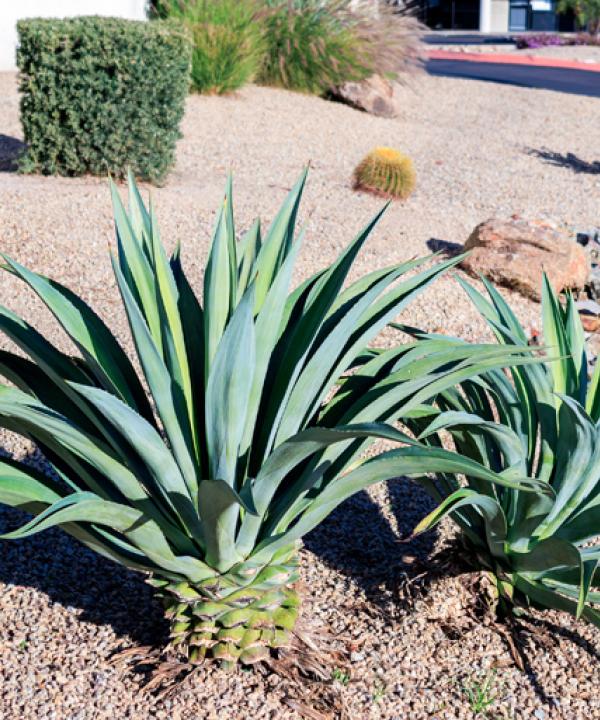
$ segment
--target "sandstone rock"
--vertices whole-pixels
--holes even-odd
[[[400,112],[400,105],[398,100],[394,95],[394,85],[380,75],[376,74],[361,82],[348,82],[341,86],[334,88],[331,93],[334,98],[363,111],[379,116],[389,118],[396,117]]]
[[[566,288],[578,289],[583,288],[588,278],[590,269],[589,261],[583,248],[573,240],[568,232],[543,221],[530,221],[522,219],[505,220],[494,218],[481,223],[474,229],[463,248],[472,252],[461,265],[470,275],[483,275],[499,285],[512,288],[533,299],[540,300],[542,271],[546,272],[555,291],[560,291]]]

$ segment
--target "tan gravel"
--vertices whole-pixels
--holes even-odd
[[[312,97],[250,86],[232,98],[190,97],[175,169],[164,188],[152,189],[165,242],[183,241],[185,259],[198,280],[206,257],[210,228],[228,169],[235,171],[237,222],[246,227],[256,213],[269,220],[304,162],[313,165],[301,218],[309,226],[298,275],[304,275],[331,260],[382,202],[350,191],[352,168],[374,144],[392,145],[412,155],[418,174],[417,190],[407,202],[393,204],[360,258],[356,273],[426,252],[430,239],[461,244],[476,224],[493,215],[544,216],[581,228],[599,225],[600,176],[545,161],[529,151],[545,149],[592,164],[600,155],[599,100],[472,81],[421,77],[402,91],[405,111],[403,118],[387,121]],[[302,555],[306,613],[351,641],[348,683],[316,684],[308,689],[314,703],[325,692],[353,719],[472,718],[468,692],[490,676],[495,697],[486,717],[515,719],[600,718],[599,632],[553,613],[539,615],[534,633],[527,640],[528,671],[522,673],[511,664],[505,640],[492,628],[468,617],[471,596],[462,577],[436,578],[429,556],[452,536],[449,526],[411,543],[399,543],[430,506],[425,496],[400,479],[354,498],[310,536]],[[23,542],[0,545],[0,719],[82,720],[111,719],[227,720],[300,718],[289,704],[299,693],[277,677],[241,672],[231,675],[208,666],[172,699],[159,700],[140,692],[141,677],[112,668],[108,660],[116,648],[148,642],[165,632],[160,613],[141,577],[93,555],[56,530]],[[112,234],[109,198],[105,180],[28,177],[0,171],[0,249],[33,268],[59,279],[87,298],[126,342],[125,325],[109,270],[106,249]],[[477,339],[484,337],[483,326],[450,277],[437,283],[401,316],[405,322]],[[65,341],[45,311],[7,274],[0,275],[0,298],[64,347]],[[0,75],[0,164],[20,134],[14,75]],[[518,297],[509,297],[525,324],[537,324],[539,306]],[[0,445],[21,458],[32,449],[5,434]],[[13,526],[18,513],[0,511],[0,526]],[[404,601],[410,588],[416,589],[415,603]],[[553,641],[545,641],[542,629],[550,627]]]

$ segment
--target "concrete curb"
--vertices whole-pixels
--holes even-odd
[[[446,60],[485,63],[521,65],[538,67],[559,68],[581,70],[600,73],[600,63],[557,58],[552,58],[529,55],[502,54],[493,52],[471,53],[462,51],[428,50],[427,55],[428,59],[437,60]]]

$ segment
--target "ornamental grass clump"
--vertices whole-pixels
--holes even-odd
[[[353,179],[353,189],[370,192],[379,195],[396,199],[405,199],[413,192],[416,182],[416,175],[412,161],[409,157],[392,148],[386,147],[377,147],[367,154],[355,169]]]
[[[0,328],[26,355],[0,352],[0,373],[13,385],[0,385],[0,426],[36,442],[52,470],[47,476],[10,459],[0,459],[0,502],[30,511],[35,518],[3,537],[19,539],[58,525],[85,545],[123,565],[143,571],[162,598],[171,624],[171,646],[194,664],[209,656],[230,665],[262,661],[276,648],[290,644],[298,613],[298,550],[301,539],[349,496],[372,483],[399,475],[462,471],[487,481],[529,490],[536,482],[498,474],[476,462],[415,441],[392,425],[399,419],[421,414],[429,398],[474,374],[523,357],[524,348],[432,341],[408,344],[387,350],[368,350],[368,343],[411,299],[460,258],[434,265],[424,258],[373,271],[343,288],[356,256],[379,218],[379,214],[365,227],[335,261],[290,291],[290,282],[303,235],[294,230],[305,179],[302,174],[264,235],[258,221],[237,241],[230,182],[217,218],[201,295],[194,293],[177,249],[169,259],[161,242],[154,209],[146,207],[132,178],[129,182],[129,210],[125,209],[116,188],[112,186],[117,246],[112,262],[142,376],[100,317],[72,291],[6,257],[6,269],[27,284],[46,304],[79,351],[76,358],[62,352],[23,319],[1,307]],[[376,437],[396,441],[398,448],[367,459],[362,452]]]
[[[265,51],[260,4],[254,0],[171,0],[160,5],[161,11],[171,19],[182,23],[189,31],[194,43],[191,70],[192,87],[196,92],[208,94],[225,94],[236,90],[254,79],[260,69]]]
[[[422,27],[414,17],[399,14],[383,3],[375,5],[369,0],[265,0],[264,4],[270,9],[264,16],[264,32],[266,52],[259,76],[260,83],[321,95],[347,82],[364,80],[375,72],[389,79],[398,79],[417,65],[421,52]]]
[[[589,380],[583,328],[573,299],[570,295],[562,308],[546,277],[543,290],[543,332],[547,355],[545,363],[525,365],[511,369],[512,383],[502,370],[492,370],[438,396],[432,422],[423,420],[421,440],[441,446],[440,430],[450,432],[459,455],[477,461],[497,473],[535,478],[544,485],[539,492],[525,493],[497,485],[484,484],[468,475],[464,487],[452,475],[440,474],[436,481],[425,479],[421,481],[440,506],[421,522],[417,530],[427,530],[448,514],[458,523],[474,564],[490,572],[497,590],[497,602],[500,613],[509,616],[531,606],[566,611],[600,626],[600,583],[600,363]],[[465,282],[463,286],[503,346],[527,342],[527,335],[505,301],[487,280],[488,300]]]

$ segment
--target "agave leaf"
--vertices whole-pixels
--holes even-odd
[[[235,486],[236,463],[240,444],[242,439],[255,365],[255,334],[253,318],[254,290],[252,286],[247,292],[235,311],[218,346],[214,364],[208,378],[206,394],[206,413],[207,443],[210,473],[210,477],[224,479],[231,487]]]
[[[564,611],[576,616],[579,609],[578,603],[570,599],[546,586],[540,581],[530,580],[517,573],[513,578],[515,587],[543,607]],[[589,607],[584,607],[579,615],[600,629],[600,612]]]
[[[528,339],[522,327],[502,297],[490,283],[483,279],[484,284],[494,304],[489,302],[468,283],[458,276],[458,281],[475,306],[488,322],[499,343],[527,344]],[[512,368],[511,373],[513,377],[518,397],[524,409],[523,416],[528,423],[526,433],[529,443],[529,461],[531,466],[536,453],[535,437],[536,433],[536,408],[541,399],[538,395],[545,387],[550,407],[554,407],[554,402],[551,396],[552,389],[544,378],[544,371],[536,366],[532,366],[527,373],[519,368]],[[546,473],[551,469],[552,458],[548,456],[548,445],[547,441],[542,449],[542,456],[546,461],[543,466]],[[548,427],[544,433],[545,438],[551,439],[551,434]],[[553,412],[552,417],[555,423]]]
[[[113,260],[113,267],[126,311],[139,359],[177,462],[185,479],[186,484],[190,491],[193,503],[197,506],[197,484],[196,465],[193,453],[193,443],[188,430],[187,421],[179,422],[183,418],[188,417],[184,399],[179,395],[161,355],[153,341],[148,327],[117,264]]]
[[[448,411],[437,416],[424,432],[418,438],[422,439],[442,430],[450,430],[459,429],[465,426],[469,426],[471,432],[477,435],[488,435],[495,439],[503,455],[508,466],[518,466],[522,475],[526,475],[527,470],[523,461],[523,449],[520,439],[512,429],[495,423],[482,421],[480,416],[471,413]]]
[[[154,267],[161,320],[161,325],[166,348],[164,352],[170,371],[180,388],[186,405],[189,421],[190,433],[197,453],[198,439],[196,433],[195,412],[187,350],[179,304],[179,293],[176,282],[163,245],[160,241],[157,220],[152,205],[150,211],[151,245],[154,261]]]
[[[311,288],[306,299],[306,306],[301,316],[288,330],[279,341],[279,356],[285,356],[285,363],[279,363],[272,382],[269,403],[266,409],[265,426],[264,434],[269,438],[265,443],[266,451],[265,458],[273,447],[280,423],[287,406],[289,398],[306,358],[311,351],[315,338],[345,279],[357,254],[385,209],[384,207],[358,235],[326,273],[321,276]]]
[[[230,297],[231,293],[230,284],[230,265],[228,239],[225,215],[225,199],[218,216],[204,278],[204,289],[205,357],[204,365],[206,379],[212,366],[213,360],[230,314]]]
[[[412,445],[407,447],[389,451],[367,460],[357,468],[327,484],[295,523],[286,530],[286,525],[294,519],[289,512],[284,520],[271,521],[272,534],[257,546],[257,558],[268,548],[272,551],[285,546],[303,536],[315,527],[338,505],[353,494],[376,482],[400,476],[419,477],[428,472],[462,472],[488,479],[492,482],[504,482],[502,478],[476,462],[458,456],[442,449]],[[525,488],[534,488],[528,479],[524,479],[519,485]]]
[[[401,270],[395,268],[354,300],[341,316],[337,318],[335,325],[323,338],[320,346],[317,341],[290,394],[285,410],[282,415],[278,432],[275,441],[275,446],[298,431],[307,418],[310,410],[328,390],[327,377],[332,373],[339,355],[352,335],[362,315],[378,296],[395,280],[399,277]]]
[[[193,582],[198,582],[214,575],[214,571],[197,559],[187,556],[178,557],[173,554],[158,524],[146,517],[143,513],[130,507],[107,501],[97,497],[93,493],[85,492],[70,495],[62,498],[17,530],[0,536],[5,539],[20,539],[58,525],[76,522],[92,523],[96,525],[104,525],[123,534],[153,562],[160,567],[172,572],[183,575]]]
[[[253,272],[249,279],[256,278],[255,313],[259,312],[262,307],[272,283],[280,267],[285,260],[293,242],[294,229],[297,215],[307,175],[308,169],[305,169],[290,192],[268,230],[257,256]]]
[[[88,474],[88,482],[102,498],[110,498],[121,497],[164,527],[170,538],[178,545],[189,545],[182,537],[182,533],[176,529],[136,476],[112,455],[109,448],[98,438],[89,437],[74,426],[65,418],[58,413],[42,405],[29,396],[14,388],[0,386],[0,424],[9,429],[15,429],[14,421],[26,428],[34,439],[40,439],[58,453],[63,449],[67,451],[66,458],[71,453],[93,467],[100,473],[100,482],[96,483]]]
[[[235,304],[239,303],[249,284],[252,270],[261,247],[261,228],[260,219],[257,218],[239,243],[238,250],[238,266],[237,289]]]
[[[233,206],[233,197],[232,176],[230,173],[227,180],[225,195],[225,209],[224,216],[228,250],[227,254],[229,262],[230,310],[232,313],[236,306],[238,266]]]
[[[575,302],[570,292],[567,297],[566,317],[565,322],[566,343],[572,365],[571,384],[572,382],[571,395],[574,397],[584,406],[586,402],[588,379],[587,380],[588,364],[585,343],[585,337],[583,328]]]
[[[538,542],[534,538],[526,552],[514,552],[512,545],[510,549],[511,559],[515,572],[526,573],[532,577],[542,577],[547,571],[564,567],[575,567],[579,569],[582,563],[580,552],[573,544],[556,537],[552,537]]]
[[[228,483],[221,479],[206,479],[201,481],[199,494],[200,512],[203,524],[206,529],[207,546],[206,551],[206,563],[224,573],[244,558],[236,549],[235,538],[235,524],[230,521],[231,517],[237,518],[240,508],[244,509],[247,513],[246,517],[257,514],[253,505],[236,492]]]
[[[337,312],[332,315],[320,332],[326,339],[318,350],[309,361],[297,383],[293,394],[310,399],[313,394],[312,404],[305,410],[305,419],[309,419],[316,411],[318,407],[330,390],[337,377],[352,366],[357,355],[376,335],[416,294],[424,289],[431,282],[461,258],[435,266],[399,284],[387,294],[372,303],[367,303],[367,308],[354,328],[350,327],[350,332],[343,343],[343,349],[333,365],[316,358],[322,352],[326,344],[335,346],[331,339],[335,335],[339,335],[340,326],[345,324],[346,318],[339,317]],[[412,261],[403,264],[392,270],[387,278],[391,282],[402,274],[420,265],[422,261]],[[304,392],[301,386],[304,376],[316,386],[315,377],[317,381],[321,377],[320,389],[317,394]],[[359,304],[360,292],[351,286],[353,303]],[[379,285],[379,277],[375,276],[376,281],[373,289]],[[386,278],[383,274],[382,281]]]
[[[152,419],[152,412],[131,363],[125,353],[105,324],[88,305],[68,289],[56,282],[32,272],[17,262],[4,255],[4,258],[13,272],[30,286],[47,306],[87,360],[91,372],[102,386],[120,397],[148,419]]]
[[[563,320],[563,314],[550,285],[547,275],[544,272],[543,279],[542,300],[543,328],[545,341],[551,348],[554,354],[561,356],[552,362],[547,363],[554,380],[554,391],[559,394],[570,393],[569,380],[574,374],[573,360],[569,352]]]
[[[461,346],[436,355],[432,353],[418,363],[425,366],[415,379],[416,364],[412,363],[412,350],[402,356],[400,360],[403,366],[361,393],[357,393],[350,399],[354,401],[337,422],[344,424],[353,424],[359,422],[390,421],[401,419],[415,408],[452,386],[488,369],[506,364],[509,353],[501,349],[496,351],[475,346],[469,347]],[[357,445],[343,459],[344,464],[355,457],[362,447]],[[457,350],[462,353],[464,359],[453,367],[449,365]],[[325,412],[320,420],[321,424],[332,425],[331,420]],[[532,359],[516,356],[511,362],[518,363],[526,363]],[[436,372],[431,372],[427,366],[428,362],[435,363],[440,369]],[[336,470],[341,471],[342,461],[337,461]]]
[[[150,215],[147,210],[136,183],[132,172],[128,169],[127,179],[129,202],[129,213],[130,221],[133,232],[135,238],[142,241],[146,253],[149,260],[152,256],[152,249],[149,240],[152,232]]]
[[[285,301],[290,284],[295,261],[303,239],[302,233],[291,248],[285,261],[278,272],[268,292],[261,309],[256,318],[255,327],[255,364],[248,404],[244,431],[240,445],[240,454],[243,458],[249,454],[251,445],[256,429],[256,422],[265,385],[265,379],[272,356],[273,350],[278,338],[285,307]]]
[[[44,507],[52,504],[61,498],[57,484],[49,478],[31,468],[27,468],[22,464],[4,457],[0,462],[0,502],[13,507],[32,510],[36,507]]]
[[[193,489],[188,488],[179,468],[170,452],[157,431],[138,414],[118,399],[102,390],[76,384],[76,389],[97,408],[140,456],[151,473],[157,493],[175,512],[189,535],[202,542],[203,530],[192,500]]]
[[[562,395],[559,419],[560,428],[558,441],[556,474],[554,483],[557,493],[554,506],[537,529],[535,534],[540,540],[550,537],[579,507],[597,483],[600,469],[600,445],[593,430],[593,426],[583,410],[573,399]]]
[[[237,540],[237,547],[240,554],[245,557],[254,546],[262,523],[276,493],[284,480],[295,467],[319,451],[334,444],[347,441],[352,438],[362,438],[369,437],[387,439],[410,444],[416,443],[410,437],[390,426],[380,423],[329,428],[313,427],[305,429],[282,443],[269,457],[252,483],[252,493],[256,510],[255,514],[244,516]],[[295,486],[289,489],[289,497],[294,500],[301,494],[310,489],[311,484],[307,484],[303,487]],[[313,473],[311,480],[316,479]]]
[[[568,518],[562,526],[557,530],[557,534],[561,537],[572,542],[582,543],[590,541],[597,537],[600,524],[600,490],[597,488],[595,494],[587,499],[579,509]]]
[[[162,337],[160,317],[156,301],[157,293],[156,282],[152,267],[144,251],[142,241],[137,238],[116,187],[112,181],[110,183],[119,254],[119,262],[123,266],[121,270],[123,279],[128,285],[134,301],[143,315],[157,348],[162,348]]]
[[[596,362],[592,376],[588,387],[585,406],[586,410],[594,422],[597,423],[600,419],[600,362]]]
[[[63,389],[60,385],[52,381],[39,365],[25,358],[6,351],[0,350],[0,374],[22,391],[36,398],[43,404],[54,409],[61,408],[64,415],[85,431],[93,435],[98,433],[96,426],[90,421],[88,417]]]
[[[461,488],[445,498],[443,502],[433,511],[417,524],[414,530],[414,534],[419,534],[431,528],[446,516],[466,506],[475,508],[486,518],[485,528],[489,550],[492,555],[499,558],[503,558],[505,554],[505,545],[507,538],[507,527],[505,515],[500,505],[495,499],[480,494],[468,488]]]

